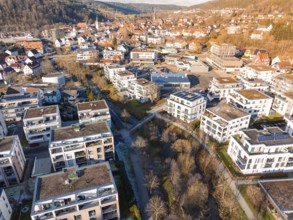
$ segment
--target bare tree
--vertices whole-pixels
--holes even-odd
[[[194,157],[190,155],[187,153],[181,153],[177,159],[177,162],[180,169],[183,175],[188,176],[195,168],[195,161]]]
[[[150,198],[149,202],[146,207],[146,212],[152,217],[156,220],[161,219],[163,217],[167,215],[167,211],[165,202],[159,197],[158,196],[154,196]]]
[[[125,108],[124,108],[121,114],[121,116],[125,122],[127,122],[130,116],[130,115]]]
[[[147,146],[147,140],[140,136],[137,136],[133,142],[132,145],[132,147],[143,148]]]
[[[189,140],[179,139],[170,147],[176,152],[179,153],[190,153],[192,151],[192,147],[190,142]]]
[[[42,72],[45,73],[50,73],[55,71],[55,68],[52,63],[51,60],[47,59],[45,59],[41,62]]]
[[[152,172],[154,171],[152,171],[146,176],[145,180],[146,178],[147,187],[149,190],[151,195],[152,193],[152,191],[157,188],[158,188],[159,184],[159,180],[157,176]]]
[[[171,182],[172,182],[174,189],[176,193],[177,194],[178,194],[180,190],[181,176],[179,168],[177,163],[173,158],[171,162],[170,166],[171,164],[170,170],[170,174],[169,174]]]
[[[106,81],[105,77],[97,75],[94,75],[92,79],[92,81],[99,87],[97,88],[103,89],[105,88],[107,84],[107,79]]]

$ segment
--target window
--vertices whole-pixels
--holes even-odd
[[[82,219],[81,215],[75,215],[74,218],[74,220],[82,220]]]
[[[96,215],[96,211],[94,210],[92,210],[87,213],[89,213],[89,217],[95,217]]]

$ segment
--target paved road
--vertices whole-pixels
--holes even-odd
[[[212,157],[216,159],[219,163],[217,167],[218,172],[222,173],[222,174],[225,178],[226,181],[229,185],[232,191],[235,196],[241,207],[247,215],[248,219],[252,220],[256,219],[254,215],[246,202],[240,193],[237,187],[236,181],[233,180],[230,176],[223,164],[216,154],[210,149],[208,145],[204,142],[196,135],[178,123],[174,122],[167,118],[159,114],[156,114],[156,117],[176,126],[180,128],[191,135],[192,136],[198,141],[202,144]]]

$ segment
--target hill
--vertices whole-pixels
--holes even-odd
[[[285,11],[289,12],[293,10],[293,0],[216,0],[208,2],[202,4],[191,6],[190,9],[196,8],[207,9],[214,9],[233,8],[242,8],[254,10],[259,10],[270,11],[274,10]]]
[[[110,2],[106,2],[96,1],[95,3],[98,8],[101,8],[113,11],[116,11],[125,14],[134,14],[149,13],[153,11],[153,9],[158,10],[156,11],[171,10],[179,10],[184,8],[185,7],[174,5],[170,5],[150,4],[144,4],[132,3],[124,4],[126,3]]]
[[[0,23],[1,31],[8,31],[31,30],[35,30],[42,29],[49,25],[52,25],[58,23],[74,23],[83,21],[87,21],[90,19],[95,19],[95,12],[91,10],[84,4],[80,2],[71,0],[0,0]]]

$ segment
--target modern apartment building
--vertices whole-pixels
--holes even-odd
[[[203,97],[198,94],[184,91],[179,91],[170,95],[169,99],[167,99],[167,103],[165,107],[165,109],[168,113],[169,114],[186,122],[189,123],[197,119],[200,119],[201,115],[205,112],[206,106],[206,101]]]
[[[126,71],[115,73],[111,81],[116,89],[120,92],[123,91],[127,91],[128,88],[131,82],[136,80],[136,76],[132,73],[131,72],[126,70]]]
[[[133,63],[137,63],[146,64],[154,65],[157,62],[158,58],[158,53],[156,51],[145,49],[138,49],[136,48],[132,50],[130,54],[130,58]]]
[[[97,122],[104,122],[104,121],[108,123],[109,127],[111,127],[111,119],[110,110],[105,100],[100,100],[98,101],[88,102],[78,103],[77,106],[78,116],[80,125],[81,124],[87,124]]]
[[[245,78],[241,78],[241,83],[243,87],[243,89],[253,89],[263,92],[268,92],[269,88],[269,83],[266,82],[260,79],[254,78],[256,79]]]
[[[206,109],[206,111],[202,116],[200,125],[200,129],[213,138],[219,142],[224,142],[229,140],[232,135],[238,134],[240,130],[245,129],[249,127],[250,119],[250,114],[238,109],[231,105],[222,102],[215,107],[210,108]]]
[[[212,81],[210,81],[208,91],[208,95],[206,96],[210,99],[209,100],[217,99],[221,100],[226,98],[231,92],[242,89],[242,85],[235,79],[231,77],[214,77]]]
[[[271,89],[277,94],[281,94],[293,91],[293,74],[282,74],[273,78],[272,81]]]
[[[4,189],[1,189],[0,187],[0,220],[10,220],[11,218],[12,213],[12,209],[6,194]]]
[[[113,65],[106,65],[104,68],[105,75],[108,80],[112,81],[113,78],[116,73],[117,75],[117,73],[126,71],[126,70],[125,66]]]
[[[123,61],[124,59],[124,52],[119,50],[103,50],[103,59],[108,60],[119,61]]]
[[[4,138],[8,133],[7,127],[5,122],[4,119],[2,112],[0,110],[0,139]]]
[[[51,137],[51,133],[52,129],[60,128],[61,126],[61,120],[60,113],[58,105],[52,105],[54,106],[50,106],[28,109],[26,111],[23,120],[23,128],[26,138],[29,143],[30,144],[35,143],[39,143],[43,142],[50,141]]]
[[[98,122],[94,123],[88,124],[83,125],[79,124],[61,128],[53,129],[51,140],[49,146],[49,150],[53,167],[55,171],[59,171],[63,168],[68,167],[79,165],[79,166],[101,162],[107,160],[111,160],[115,158],[114,139],[111,130],[106,122]]]
[[[213,54],[220,57],[234,57],[236,53],[236,46],[230,44],[224,43],[216,43],[212,45],[210,50],[212,54]]]
[[[174,74],[170,73],[166,74],[153,73],[155,74],[151,74],[151,81],[155,83],[159,86],[161,90],[185,90],[190,89],[191,85],[190,81],[187,75],[188,74]]]
[[[36,181],[33,201],[31,213],[31,218],[34,220],[46,219],[65,220],[119,220],[120,216],[118,192],[114,179],[112,175],[110,166],[108,162],[87,166],[81,168],[73,167],[65,169],[60,172],[38,177]]]
[[[276,95],[274,99],[273,106],[272,104],[272,109],[273,109],[280,114],[285,116],[285,115],[289,116],[293,116],[293,91],[279,95]]]
[[[1,188],[6,187],[13,185],[18,184],[21,182],[23,176],[25,165],[26,160],[23,152],[21,144],[19,140],[18,136],[9,136],[0,140],[0,186]]]
[[[254,79],[260,79],[266,82],[271,83],[274,76],[275,70],[269,66],[260,65],[262,66],[256,65],[248,65],[241,69],[243,74],[242,73],[243,78]]]
[[[145,102],[150,101],[152,102],[160,98],[160,89],[158,85],[153,82],[149,81],[145,79],[141,78],[131,82],[129,85],[128,90],[128,96],[133,99],[136,99],[142,103]]]
[[[27,109],[39,107],[41,104],[41,100],[39,96],[39,93],[26,93],[22,94],[18,93],[20,94],[15,94],[3,95],[0,99],[0,109],[3,115],[5,121],[18,121],[22,120],[24,114]]]
[[[250,174],[278,172],[288,172],[293,171],[293,138],[288,133],[284,133],[281,129],[277,127],[267,128],[265,130],[249,129],[241,131],[239,136],[235,136],[231,137],[229,145],[227,152],[233,161],[238,167],[243,174]]]
[[[257,90],[249,89],[245,90],[239,90],[229,94],[227,98],[227,103],[230,103],[237,108],[246,112],[254,116],[261,116],[263,115],[268,116],[272,105],[273,99],[273,98]]]
[[[85,49],[78,49],[77,53],[77,57],[76,60],[79,61],[85,61],[93,59],[93,60],[97,58],[98,56],[98,51],[94,48],[87,48]]]

